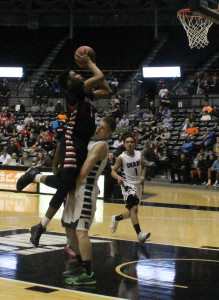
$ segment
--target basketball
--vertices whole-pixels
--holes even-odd
[[[79,55],[83,55],[87,53],[87,54],[90,58],[92,62],[95,62],[95,58],[96,58],[95,52],[91,47],[87,46],[82,46],[78,48],[75,52],[75,54],[78,53]],[[77,62],[76,57],[75,59],[76,64]],[[75,57],[75,55],[73,56]]]

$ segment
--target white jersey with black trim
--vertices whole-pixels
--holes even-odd
[[[98,179],[100,175],[103,171],[107,163],[108,159],[108,155],[106,155],[106,156],[101,162],[97,162],[95,166],[94,166],[89,174],[88,174],[87,178],[87,182],[88,184],[89,180],[93,181],[93,184],[97,184]],[[106,145],[107,149],[107,152],[108,154],[109,146],[108,147],[109,140],[101,140],[97,141],[90,141],[88,145],[88,157],[94,147],[98,144],[100,143],[104,143]]]
[[[124,181],[131,184],[135,184],[139,183],[142,170],[141,161],[141,152],[139,151],[134,150],[134,156],[130,156],[123,152],[120,156],[122,159],[122,177]]]

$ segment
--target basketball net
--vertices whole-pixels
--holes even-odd
[[[183,9],[178,11],[177,16],[181,22],[183,26],[186,31],[189,42],[190,49],[191,48],[196,47],[199,49],[206,46],[209,42],[207,38],[207,36],[209,29],[213,23],[213,22],[193,13],[190,9]]]

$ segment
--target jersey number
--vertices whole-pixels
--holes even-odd
[[[138,172],[137,168],[133,169],[135,170],[136,176],[138,176]]]

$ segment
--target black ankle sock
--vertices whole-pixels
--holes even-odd
[[[80,267],[82,264],[82,260],[81,255],[76,255],[77,262]]]
[[[91,275],[91,261],[82,261],[82,267],[86,270],[86,274],[89,275]]]
[[[115,217],[116,222],[117,221],[119,221],[123,219],[122,214]]]
[[[137,234],[137,235],[141,232],[140,225],[138,224],[133,225],[134,228]]]

